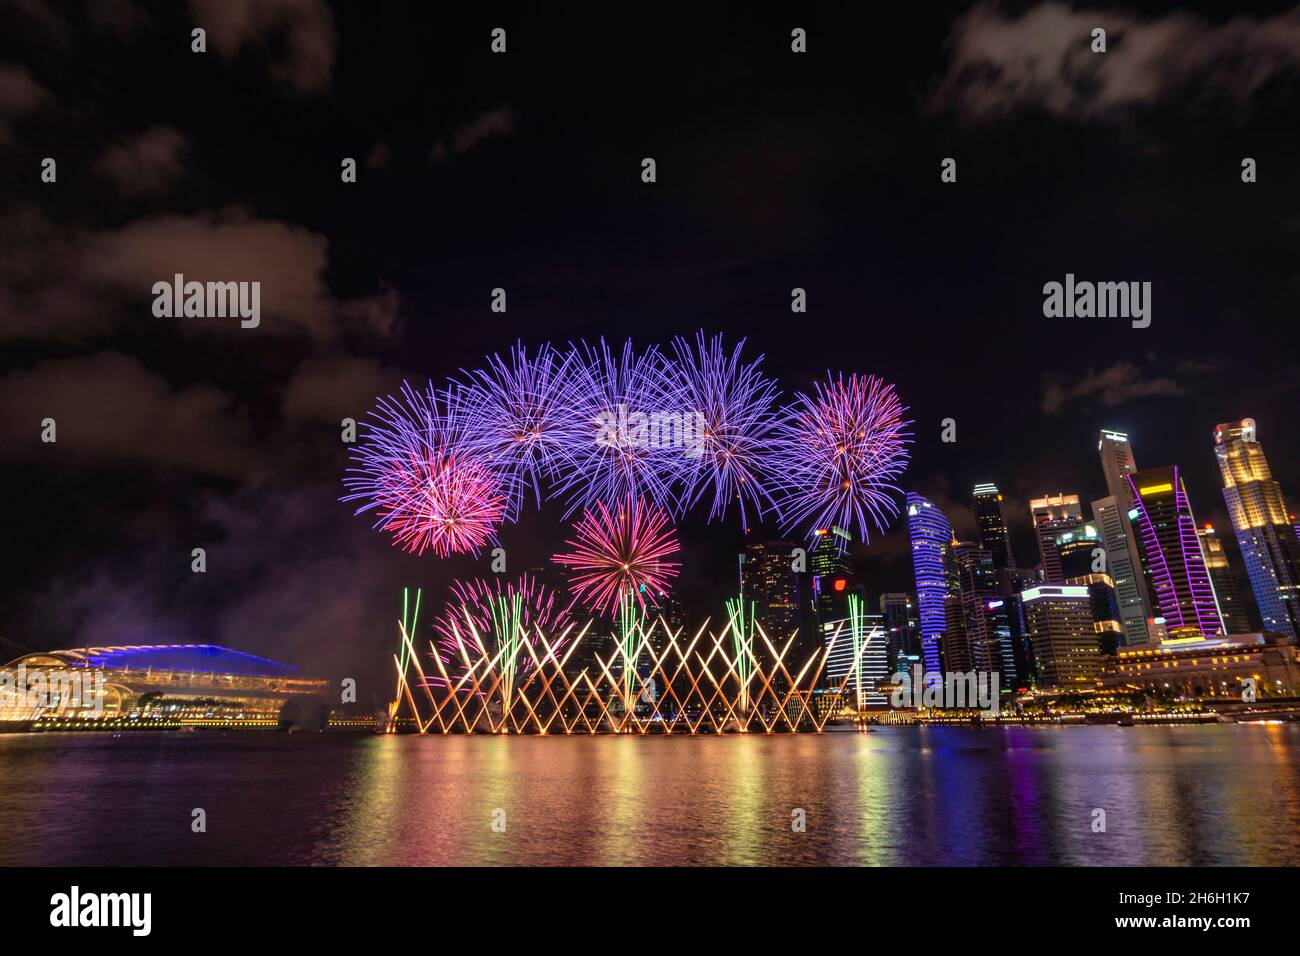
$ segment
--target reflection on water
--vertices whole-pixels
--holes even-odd
[[[871,734],[829,733],[823,736],[520,738],[245,734],[7,735],[0,743],[0,864],[342,864],[346,865],[627,864],[816,864],[889,865],[1088,864],[1300,864],[1300,726],[1291,724],[1145,728],[1091,727],[1051,728],[884,727]],[[206,810],[207,833],[191,833],[192,810]],[[1106,809],[1106,833],[1092,832],[1093,808]],[[792,811],[806,812],[807,832],[791,832]],[[505,811],[506,832],[490,828],[496,810]]]

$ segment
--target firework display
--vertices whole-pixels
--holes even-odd
[[[838,374],[781,408],[777,385],[760,371],[761,357],[749,362],[742,355],[744,340],[731,345],[700,332],[692,339],[676,337],[669,356],[657,349],[579,342],[562,351],[546,344],[530,352],[521,342],[437,392],[431,382],[422,392],[405,383],[399,395],[380,398],[351,453],[343,500],[360,502],[357,513],[374,511],[376,527],[407,551],[445,557],[495,546],[500,525],[518,519],[525,503],[560,498],[567,518],[578,512],[573,552],[557,561],[573,570],[573,592],[598,613],[613,614],[625,592],[643,609],[645,587],[676,574],[676,565],[661,560],[677,549],[670,523],[707,498],[710,521],[726,518],[734,501],[742,526],[773,513],[786,533],[842,525],[869,541],[869,528],[883,528],[899,511],[897,482],[908,462],[906,411],[892,386],[873,376]],[[673,545],[642,564],[609,561],[647,534]]]
[[[711,488],[710,520],[723,517],[730,502],[736,500],[743,527],[748,525],[747,504],[752,513],[762,514],[771,503],[764,473],[778,392],[776,384],[758,371],[761,359],[745,365],[741,360],[743,338],[728,356],[720,334],[707,341],[702,331],[697,334],[694,348],[688,340],[678,337],[673,344],[677,359],[672,371],[678,380],[676,392],[689,414],[691,444],[683,458],[688,475],[682,504],[690,508]]]
[[[574,528],[575,537],[565,542],[572,550],[555,556],[555,562],[571,569],[570,587],[575,595],[595,613],[608,614],[633,601],[643,610],[646,604],[646,595],[665,590],[678,573],[679,563],[669,559],[680,550],[675,531],[666,513],[654,505],[630,494],[611,505],[599,500],[584,512]]]
[[[891,385],[874,376],[852,374],[816,383],[814,395],[800,395],[778,424],[772,450],[778,511],[784,529],[824,529],[837,526],[857,530],[863,541],[870,541],[870,527],[883,530],[899,511],[898,497],[902,494],[895,482],[906,468],[910,438],[905,409]]]
[[[467,649],[467,665],[460,677],[440,682],[426,675],[409,633],[402,633],[406,665],[394,654],[400,692],[393,714],[413,720],[417,733],[572,734],[697,734],[821,732],[832,717],[841,712],[856,659],[849,660],[849,673],[828,685],[824,678],[828,661],[848,638],[840,627],[804,661],[790,659],[796,636],[777,644],[757,623],[734,618],[721,632],[710,632],[705,625],[692,635],[661,620],[637,623],[627,641],[614,641],[607,653],[595,652],[578,664],[574,653],[590,640],[585,627],[565,645],[540,628],[519,636],[518,653],[536,663],[530,674],[516,674],[514,684],[506,691],[498,652],[485,647]],[[439,655],[433,654],[434,666],[446,676]],[[732,632],[739,626],[747,632],[743,637]]]
[[[501,654],[503,666],[527,672],[534,662],[529,658],[520,659],[516,652],[520,636],[540,629],[548,634],[564,635],[574,622],[569,614],[574,601],[563,598],[528,574],[524,574],[516,581],[504,584],[500,578],[457,581],[452,584],[452,596],[443,615],[434,622],[434,629],[438,636],[438,651],[444,663],[454,671],[463,663],[466,647],[476,649],[476,643],[483,643],[494,655]],[[557,638],[563,647],[564,638]]]
[[[352,449],[352,465],[343,481],[349,492],[342,500],[362,502],[355,513],[376,512],[375,528],[390,534],[399,547],[419,555],[430,549],[438,557],[475,551],[496,540],[496,529],[506,516],[507,500],[500,477],[464,443],[464,423],[445,402],[440,402],[431,384],[421,393],[404,383],[400,397],[380,398],[364,440]]]
[[[686,475],[688,450],[682,437],[684,401],[667,360],[654,346],[638,355],[629,339],[616,354],[602,338],[595,347],[582,342],[574,350],[562,401],[572,417],[574,438],[568,452],[568,471],[555,487],[555,494],[568,500],[566,518],[597,501],[615,501],[630,495],[644,496],[666,511],[675,510],[676,493]]]
[[[512,519],[517,516],[525,498],[530,496],[540,508],[543,482],[556,480],[564,472],[562,465],[581,438],[580,420],[572,411],[564,384],[572,373],[575,354],[559,354],[547,343],[530,356],[523,344],[516,344],[505,360],[498,355],[488,356],[485,368],[465,373],[468,378],[450,391],[458,415],[465,423],[464,445],[472,454],[486,462],[500,474],[506,486]]]

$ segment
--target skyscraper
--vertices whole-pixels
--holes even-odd
[[[754,602],[757,619],[773,642],[779,647],[801,626],[799,582],[797,574],[793,569],[793,553],[796,545],[788,540],[753,541],[746,545],[742,567],[742,593],[745,600]]]
[[[937,672],[941,670],[940,643],[946,628],[945,600],[957,593],[952,554],[953,533],[950,522],[933,503],[916,493],[908,493],[906,499],[909,531],[917,590],[917,599],[924,666],[927,671]]]
[[[1065,532],[1056,538],[1056,549],[1059,556],[1064,580],[1101,572],[1104,568],[1104,548],[1098,527],[1095,523],[1089,522],[1074,530]],[[1099,548],[1102,553],[1100,563],[1095,553]]]
[[[883,593],[880,598],[880,612],[888,640],[888,659],[890,667],[895,669],[899,659],[914,656],[920,656],[921,650],[918,631],[915,626],[915,606],[910,594],[903,592]]]
[[[851,534],[838,527],[816,530],[817,542],[808,558],[812,582],[812,597],[818,633],[824,634],[828,627],[847,618],[847,599],[850,593],[858,593],[850,554]]]
[[[1103,428],[1100,432],[1098,447],[1107,488],[1107,494],[1124,503],[1126,509],[1131,506],[1130,493],[1127,481],[1128,477],[1137,471],[1134,455],[1127,434]]]
[[[1084,523],[1078,495],[1057,494],[1031,500],[1030,504],[1031,518],[1037,538],[1044,579],[1047,583],[1058,584],[1064,580],[1059,554],[1056,548],[1056,539],[1061,534],[1078,528]]]
[[[1212,525],[1206,523],[1197,533],[1202,553],[1212,584],[1227,634],[1234,635],[1248,633],[1252,630],[1246,606],[1243,602],[1223,544]]]
[[[1151,639],[1148,623],[1154,614],[1154,607],[1149,594],[1143,568],[1141,551],[1134,528],[1126,516],[1133,507],[1132,492],[1127,478],[1137,471],[1134,455],[1127,434],[1103,428],[1099,434],[1098,449],[1109,497],[1092,502],[1093,516],[1098,526],[1107,555],[1108,572],[1114,582],[1125,644],[1145,644]]]
[[[1136,542],[1131,523],[1127,517],[1128,509],[1116,497],[1112,496],[1092,502],[1092,510],[1102,544],[1106,551],[1108,569],[1114,584],[1124,645],[1140,645],[1148,643],[1151,639],[1148,627],[1150,612],[1146,597],[1146,585],[1140,560],[1129,548],[1130,542]]]
[[[1143,565],[1149,589],[1170,638],[1175,640],[1222,634],[1223,628],[1208,571],[1202,556],[1190,502],[1177,466],[1136,472],[1128,477],[1135,503],[1129,514],[1143,548]]]
[[[1039,686],[1057,689],[1091,689],[1100,670],[1101,658],[1094,626],[1090,595],[1086,587],[1045,585],[1024,591],[1021,596],[1029,638],[1033,650]]]
[[[1264,627],[1300,639],[1300,538],[1288,514],[1279,484],[1274,479],[1257,436],[1256,421],[1248,418],[1239,422],[1219,424],[1215,430],[1215,451],[1224,483],[1224,497]]]
[[[954,545],[954,555],[960,592],[962,617],[973,666],[983,671],[1001,670],[1002,649],[987,614],[987,605],[998,596],[997,580],[991,552],[968,541]]]
[[[973,503],[978,529],[980,545],[990,552],[994,566],[998,568],[1014,568],[1015,563],[1011,548],[1003,506],[1003,498],[995,484],[983,483],[974,486]]]
[[[845,683],[845,701],[856,707],[885,705],[889,700],[879,688],[879,683],[888,676],[886,643],[887,636],[881,615],[866,613],[864,604],[859,596],[853,594],[846,603],[848,617],[833,630],[822,635],[828,652],[825,667],[825,682],[827,687],[835,689]]]

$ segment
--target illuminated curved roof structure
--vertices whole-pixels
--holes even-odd
[[[298,668],[255,655],[212,644],[158,644],[95,647],[47,651],[21,658],[28,664],[60,664],[66,666],[85,666],[110,669],[189,671],[254,676],[289,676],[298,673]]]

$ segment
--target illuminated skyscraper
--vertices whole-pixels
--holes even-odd
[[[808,559],[812,582],[812,597],[818,631],[823,634],[835,623],[847,618],[847,598],[852,593],[859,593],[850,556],[852,538],[848,532],[838,527],[817,530],[817,542]]]
[[[1101,664],[1101,659],[1089,592],[1085,586],[1043,586],[1024,591],[1021,596],[1027,629],[1035,660],[1038,682],[1041,687],[1092,689]]]
[[[753,541],[746,545],[742,567],[742,593],[744,600],[754,602],[757,619],[773,642],[779,646],[801,627],[799,578],[793,568],[793,553],[796,547],[792,541]]]
[[[1146,585],[1140,560],[1129,549],[1129,543],[1137,541],[1131,523],[1127,516],[1129,510],[1116,497],[1112,496],[1092,502],[1092,511],[1107,558],[1107,566],[1115,588],[1120,622],[1123,633],[1123,643],[1130,645],[1146,644],[1151,639],[1147,622],[1151,616],[1145,595]]]
[[[842,622],[837,622],[837,629],[824,634],[823,639],[829,652],[825,665],[825,682],[828,687],[837,688],[845,681],[845,701],[855,706],[883,706],[889,700],[879,688],[880,682],[888,677],[886,644],[887,636],[881,615],[867,614],[860,598],[855,594],[846,603],[847,618]]]
[[[1044,579],[1047,583],[1058,584],[1065,580],[1056,546],[1056,540],[1059,535],[1083,526],[1083,518],[1078,496],[1059,494],[1054,496],[1048,495],[1030,502],[1031,518],[1037,538]]]
[[[1150,592],[1170,638],[1174,640],[1223,634],[1224,628],[1196,532],[1195,519],[1177,466],[1141,471],[1128,477],[1135,505],[1129,514],[1143,548],[1144,568]]]
[[[902,592],[882,594],[880,598],[880,611],[888,639],[888,657],[891,668],[895,668],[899,660],[921,655],[921,648],[915,614],[916,610],[914,602],[910,594]]]
[[[1149,623],[1154,614],[1154,608],[1148,592],[1140,548],[1135,531],[1126,514],[1133,508],[1132,492],[1127,478],[1137,471],[1134,455],[1127,434],[1103,428],[1099,434],[1098,448],[1109,497],[1092,502],[1093,516],[1098,526],[1107,555],[1108,572],[1114,582],[1125,644],[1142,644],[1150,640]]]
[[[945,600],[958,594],[952,551],[953,534],[950,522],[933,503],[918,494],[908,493],[906,499],[909,531],[917,590],[917,599],[924,666],[927,671],[937,672],[941,670],[940,643],[946,628]]]
[[[1064,580],[1104,571],[1104,548],[1098,527],[1095,523],[1089,522],[1074,530],[1065,532],[1056,538],[1056,548],[1060,561]],[[1095,553],[1099,548],[1102,552],[1100,563]]]
[[[1231,635],[1250,633],[1251,629],[1247,608],[1243,603],[1223,544],[1212,525],[1206,524],[1197,530],[1203,558],[1210,576],[1219,608],[1227,633]]]
[[[1100,433],[1098,447],[1107,488],[1107,494],[1124,503],[1126,511],[1131,505],[1131,493],[1126,479],[1137,471],[1134,455],[1127,434],[1103,428]]]
[[[976,669],[988,671],[1001,669],[1002,650],[987,613],[987,605],[998,597],[997,580],[991,552],[968,541],[954,545],[954,555],[960,592],[962,618],[971,660]]]
[[[973,505],[978,527],[980,545],[989,551],[995,568],[1015,568],[1015,563],[1011,548],[1003,506],[1003,497],[993,483],[984,483],[974,486]]]
[[[1293,520],[1288,514],[1279,484],[1273,478],[1258,437],[1254,419],[1244,419],[1239,422],[1219,424],[1215,430],[1215,451],[1223,479],[1225,501],[1265,630],[1277,631],[1300,639],[1300,539]]]

